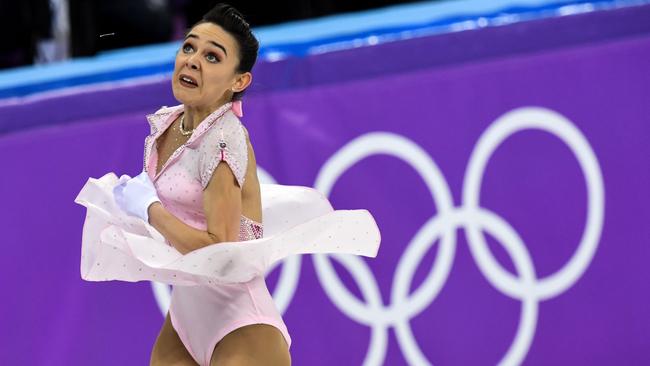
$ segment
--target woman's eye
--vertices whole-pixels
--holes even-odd
[[[209,62],[218,62],[219,60],[214,53],[211,53],[207,55],[206,58]]]
[[[191,45],[188,44],[184,44],[186,45],[183,45],[182,49],[184,53],[189,53],[193,49]]]

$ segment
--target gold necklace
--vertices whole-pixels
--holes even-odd
[[[179,129],[180,133],[184,136],[188,136],[192,134],[194,130],[194,129],[187,131],[184,128],[184,114],[183,114],[180,121],[179,125]]]

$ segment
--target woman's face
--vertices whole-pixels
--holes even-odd
[[[178,101],[190,107],[213,110],[229,101],[233,92],[241,91],[250,83],[249,76],[234,72],[239,62],[237,41],[228,33],[219,26],[212,23],[202,23],[197,25],[189,32],[176,56],[172,84],[173,94]]]

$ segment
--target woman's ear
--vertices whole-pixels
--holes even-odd
[[[240,92],[247,88],[251,83],[252,81],[252,73],[248,72],[243,73],[239,74],[238,75],[234,84],[232,88],[230,89],[234,92]]]

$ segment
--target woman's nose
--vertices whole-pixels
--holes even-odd
[[[199,64],[195,58],[195,55],[191,55],[193,56],[188,57],[186,61],[186,65],[190,68],[194,70],[199,70]]]

